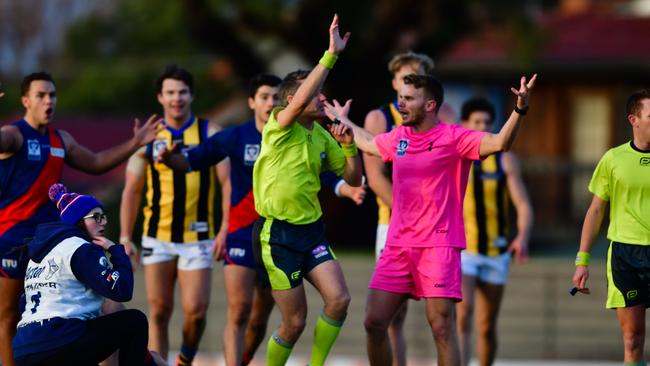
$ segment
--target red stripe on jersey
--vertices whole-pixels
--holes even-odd
[[[255,210],[255,206],[253,192],[251,191],[235,206],[231,207],[229,215],[229,223],[228,234],[232,233],[238,230],[254,224],[259,217],[258,213]]]
[[[50,152],[48,159],[41,172],[30,188],[22,195],[10,204],[0,210],[0,236],[10,229],[18,223],[26,220],[33,216],[42,205],[46,203],[49,198],[48,191],[51,185],[59,181],[65,158],[51,155],[51,148],[63,148],[63,143],[52,128],[48,128],[50,143]]]

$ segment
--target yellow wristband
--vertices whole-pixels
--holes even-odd
[[[322,57],[318,62],[326,68],[331,70],[336,62],[338,58],[338,56],[333,54],[328,51],[325,51],[324,55]]]
[[[351,144],[341,144],[341,147],[343,151],[344,156],[347,157],[354,157],[358,155],[358,150],[355,144],[353,143]]]
[[[590,258],[590,253],[586,252],[579,251],[576,256],[575,263],[576,266],[588,266]]]

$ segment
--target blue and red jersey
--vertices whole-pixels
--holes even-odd
[[[25,238],[32,237],[38,224],[58,220],[58,211],[53,203],[49,200],[48,193],[49,187],[60,180],[66,153],[64,142],[57,130],[47,127],[45,134],[41,134],[24,120],[13,123],[21,132],[23,139],[23,143],[20,149],[9,158],[0,160],[0,252],[9,249],[6,247],[22,245]]]

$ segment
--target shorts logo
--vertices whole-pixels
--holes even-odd
[[[631,290],[626,293],[626,298],[629,300],[635,299],[638,295],[638,291],[636,290]]]
[[[326,246],[324,245],[319,245],[311,251],[311,254],[315,257],[313,258],[317,259],[324,256],[328,254],[328,251]]]
[[[640,161],[640,165],[645,166],[650,166],[650,157],[641,157],[639,163]]]
[[[163,149],[167,147],[167,141],[164,139],[158,139],[153,142],[152,149],[152,153],[154,161],[158,159]]]
[[[64,158],[65,156],[65,150],[62,148],[56,148],[52,147],[50,150],[51,155],[54,157]]]
[[[230,248],[228,252],[229,257],[236,257],[241,258],[245,256],[246,250],[241,248]]]
[[[437,288],[444,288],[447,286],[444,284],[439,284],[438,283],[434,284],[434,287]]]
[[[17,268],[18,266],[18,262],[17,260],[9,259],[2,259],[2,267],[5,268]]]
[[[40,161],[41,159],[41,146],[38,140],[27,140],[28,154],[28,160],[33,161]]]
[[[245,144],[244,149],[244,161],[245,165],[250,166],[254,165],[255,162],[259,156],[260,150],[260,145],[258,144]]]
[[[143,257],[147,257],[152,255],[153,253],[153,248],[145,247],[142,248],[142,253]]]
[[[301,272],[299,269],[298,271],[293,272],[290,276],[292,280],[298,280],[300,278]]]
[[[60,268],[56,263],[54,259],[49,259],[48,262],[48,272],[45,277],[46,280],[49,280]]]
[[[190,230],[196,232],[208,232],[209,229],[208,224],[207,222],[203,221],[201,222],[192,222],[190,225]]]
[[[406,139],[400,139],[397,146],[397,156],[401,156],[405,155],[407,149],[409,145],[409,141]]]

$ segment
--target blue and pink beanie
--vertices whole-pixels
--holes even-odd
[[[74,224],[81,220],[85,216],[94,208],[103,206],[95,197],[82,195],[75,193],[68,193],[66,188],[63,184],[57,183],[51,186],[48,193],[49,197],[56,205],[60,212],[60,219],[62,223],[69,224]]]

